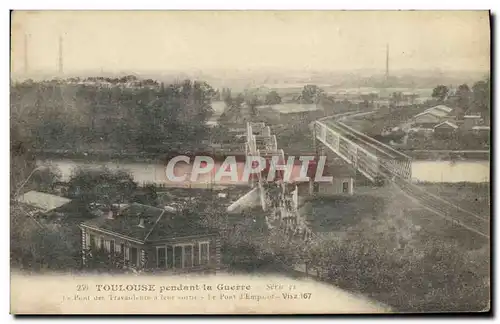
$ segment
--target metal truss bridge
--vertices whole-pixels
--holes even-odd
[[[379,180],[390,183],[400,190],[408,197],[433,213],[469,230],[485,238],[489,238],[490,232],[490,222],[488,218],[482,217],[453,204],[431,193],[412,183],[411,179],[412,175],[411,168],[412,162],[410,157],[350,127],[343,122],[348,118],[374,112],[356,113],[351,113],[344,114],[323,118],[314,122],[313,130],[315,139],[352,166],[358,171],[369,179],[375,182]]]

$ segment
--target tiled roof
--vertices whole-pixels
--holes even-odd
[[[438,117],[445,117],[450,114],[453,110],[453,109],[448,107],[444,105],[437,105],[439,106],[432,107],[425,110],[425,111],[414,116],[414,118],[417,117],[428,114]]]
[[[176,237],[197,235],[209,233],[209,230],[197,224],[199,217],[198,213],[189,215],[169,209],[163,209],[151,206],[133,203],[116,215],[111,219],[104,216],[93,219],[83,223],[82,225],[99,229],[115,233],[141,241],[152,241]],[[144,220],[143,227],[138,226],[141,218]]]

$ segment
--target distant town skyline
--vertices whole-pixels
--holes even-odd
[[[184,11],[92,12],[50,11],[28,12],[19,11],[12,14],[12,74],[57,72],[61,70],[59,54],[61,47],[65,73],[72,74],[83,71],[129,72],[174,71],[274,70],[325,71],[374,70],[384,74],[386,67],[386,48],[390,45],[390,73],[403,70],[488,71],[490,59],[489,15],[487,11],[408,11],[404,12],[362,11],[258,11]]]

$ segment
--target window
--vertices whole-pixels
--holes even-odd
[[[344,193],[348,193],[349,185],[349,183],[347,182],[343,182],[342,185],[342,192]]]
[[[104,249],[104,238],[102,237],[100,238],[99,247],[101,250]]]
[[[194,264],[195,252],[194,244],[181,244],[183,245],[167,246],[167,261],[170,262],[169,260],[173,260],[172,265],[175,269],[188,268],[193,267]],[[174,254],[171,259],[169,253]],[[196,264],[199,262],[196,260]]]
[[[209,262],[209,244],[208,242],[204,242],[199,244],[199,259],[200,265],[207,265]]]
[[[111,254],[115,254],[115,242],[114,240],[110,240],[109,243],[109,250]]]
[[[109,253],[110,251],[110,241],[108,240],[104,240],[104,250]]]
[[[138,264],[138,249],[135,247],[131,247],[130,250],[130,264],[133,266],[137,266]]]
[[[165,268],[166,266],[166,248],[164,247],[157,247],[157,267],[160,268]]]

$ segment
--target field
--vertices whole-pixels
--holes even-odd
[[[421,184],[421,187],[430,192],[435,194],[452,203],[466,210],[474,213],[480,216],[489,217],[491,205],[490,202],[490,183],[480,183],[476,184],[470,183],[444,183],[442,184]]]

